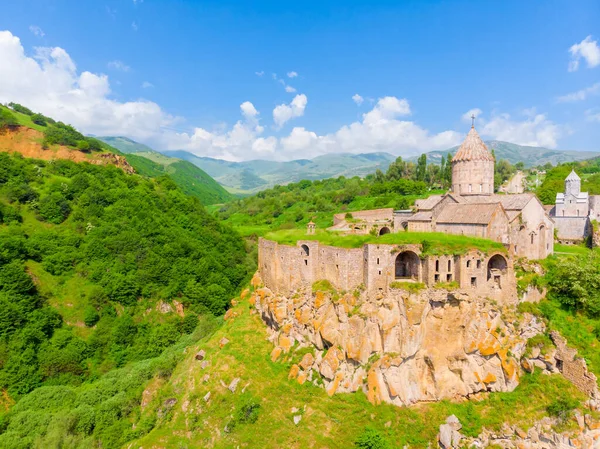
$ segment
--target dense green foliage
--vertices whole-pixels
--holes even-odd
[[[538,189],[537,194],[543,204],[554,204],[557,192],[564,192],[564,183],[565,179],[573,169],[582,179],[581,189],[592,194],[600,194],[600,158],[597,158],[579,162],[561,164],[556,167],[547,169],[545,177],[542,183]]]
[[[217,325],[215,318],[205,317],[193,333],[186,335],[158,356],[130,364],[125,367],[111,371],[98,379],[79,385],[49,385],[38,388],[24,397],[0,418],[0,447],[7,449],[50,448],[80,448],[101,447],[105,449],[119,449],[127,442],[144,435],[168,419],[174,404],[164,397],[155,407],[159,409],[152,415],[142,414],[139,406],[145,386],[150,379],[156,378],[162,381],[169,378],[177,364],[184,356],[185,348],[213,333]]]
[[[186,196],[166,177],[158,183],[126,174],[118,168],[60,161],[45,163],[0,153],[0,201],[3,223],[0,227],[0,384],[13,398],[44,385],[72,385],[130,361],[154,357],[193,329],[198,318],[182,318],[171,314],[150,325],[153,315],[148,313],[159,301],[168,302],[175,298],[191,311],[219,315],[225,311],[229,299],[247,277],[250,270],[242,240],[229,228],[220,224],[210,217],[197,200]],[[82,313],[68,318],[95,327],[90,332],[82,333],[68,326],[55,307],[58,300],[54,292],[71,288]]]
[[[356,439],[355,446],[360,449],[391,449],[391,446],[388,440],[375,429],[368,427],[363,431],[363,433]]]

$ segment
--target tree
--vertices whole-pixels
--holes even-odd
[[[36,113],[31,116],[31,119],[33,123],[38,125],[41,126],[47,126],[47,122],[46,117],[45,118],[42,114]]]
[[[418,159],[416,169],[416,180],[419,181],[425,181],[427,170],[427,161],[426,154],[422,154]]]

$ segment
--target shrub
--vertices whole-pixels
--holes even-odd
[[[94,307],[89,306],[85,309],[84,316],[84,322],[87,327],[92,327],[99,321],[100,317],[100,316]]]
[[[37,113],[31,116],[31,119],[33,123],[38,125],[41,126],[47,126],[47,122],[46,117],[41,114]]]
[[[7,105],[16,112],[18,112],[30,116],[34,114],[33,111],[26,107],[17,103],[12,102]]]
[[[362,449],[391,449],[392,447],[389,441],[382,435],[374,429],[370,427],[366,427],[362,434],[359,436],[355,442],[355,447]]]
[[[18,126],[18,122],[15,116],[9,110],[2,108],[0,108],[0,130],[10,127]]]
[[[573,398],[563,396],[556,399],[547,406],[547,411],[549,415],[559,418],[563,422],[567,420],[571,414],[571,412],[580,404],[577,400]]]

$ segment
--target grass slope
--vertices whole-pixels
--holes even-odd
[[[435,441],[439,426],[450,414],[455,414],[463,425],[462,433],[471,436],[479,434],[484,426],[491,430],[500,429],[504,422],[526,429],[546,414],[546,407],[558,398],[567,396],[583,402],[584,396],[560,376],[525,375],[515,391],[508,393],[493,393],[478,401],[455,403],[447,401],[400,408],[386,404],[376,405],[369,403],[363,393],[327,395],[324,389],[308,383],[301,385],[287,377],[290,367],[301,359],[303,352],[288,354],[282,361],[272,362],[269,355],[273,347],[267,340],[266,328],[246,298],[233,308],[233,316],[211,337],[188,349],[186,358],[174,371],[169,382],[146,392],[152,393],[152,402],[140,419],[147,420],[170,399],[175,399],[176,403],[169,415],[158,422],[150,433],[133,442],[132,447],[234,448],[349,448],[368,425],[387,437],[394,448],[401,448],[406,444],[416,447],[426,447]],[[231,418],[238,416],[243,406],[250,404],[259,405],[256,423],[240,423],[233,427]],[[199,349],[205,349],[209,366],[203,370],[194,356]],[[237,377],[241,378],[236,393],[231,393],[226,387]],[[302,418],[297,427],[293,422],[293,416],[301,413]],[[225,336],[231,341],[220,349],[219,341]],[[209,392],[211,396],[207,403],[203,399]],[[292,414],[294,406],[301,411]],[[233,431],[225,432],[226,425]]]
[[[232,199],[232,195],[206,173],[189,162],[170,158],[166,161],[162,162],[155,161],[139,154],[130,154],[126,154],[126,159],[135,169],[139,174],[153,178],[168,174],[174,182],[187,194],[197,197],[203,204],[207,205],[223,203]],[[160,157],[167,159],[164,155]]]
[[[300,240],[315,240],[327,245],[349,248],[358,248],[368,243],[377,244],[423,244],[425,254],[463,254],[471,249],[477,249],[485,253],[496,251],[506,252],[505,248],[501,243],[485,239],[440,233],[408,232],[392,233],[381,236],[365,235],[341,235],[335,232],[318,230],[315,235],[307,235],[305,230],[297,229],[283,230],[267,233],[264,237],[282,244],[294,245]]]

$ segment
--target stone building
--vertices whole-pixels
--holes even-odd
[[[454,283],[450,288],[463,290],[474,296],[504,301],[517,299],[512,257],[501,251],[485,254],[474,249],[463,255],[424,255],[420,244],[395,245],[387,244],[366,244],[360,248],[343,248],[324,245],[317,241],[309,240],[299,241],[296,246],[281,245],[275,242],[260,238],[259,243],[258,268],[264,284],[273,291],[287,296],[303,288],[309,288],[315,281],[326,280],[339,291],[365,290],[369,296],[386,295],[396,282],[422,283],[429,288],[441,283]]]
[[[366,233],[374,228],[378,233],[410,231],[415,232],[439,232],[485,238],[501,242],[515,255],[532,259],[542,259],[553,253],[554,243],[554,222],[536,196],[530,193],[499,195],[494,193],[494,159],[473,126],[452,160],[452,190],[444,195],[434,195],[416,202],[414,210],[393,211],[390,228],[389,212],[382,210],[353,212],[354,223],[350,224],[341,216],[331,229],[346,232],[353,225],[354,232]],[[359,220],[360,216],[371,217],[377,216],[379,220]],[[383,217],[386,221],[384,226]]]
[[[588,192],[581,192],[581,179],[573,169],[565,180],[565,188],[564,193],[557,193],[554,207],[550,209],[550,214],[553,218],[557,231],[557,237],[559,242],[567,244],[580,242],[588,237],[592,232],[592,221],[600,219],[600,195],[589,195]]]

